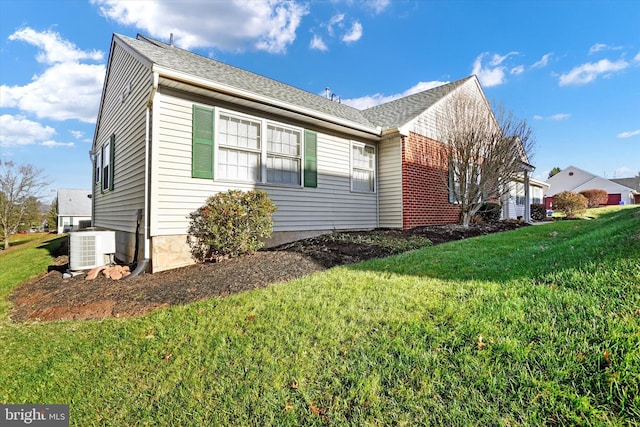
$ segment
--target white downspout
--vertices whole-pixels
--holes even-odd
[[[150,259],[150,207],[150,164],[151,160],[150,155],[150,112],[153,104],[153,100],[158,88],[159,74],[155,71],[152,76],[152,87],[146,109],[145,143],[145,171],[144,175],[145,183],[144,197],[145,217],[145,221],[144,258],[148,260]]]

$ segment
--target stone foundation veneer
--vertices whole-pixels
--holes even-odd
[[[156,273],[162,271],[191,265],[195,263],[191,255],[186,239],[187,235],[174,235],[170,236],[156,236],[152,238],[151,247],[151,272]],[[272,247],[302,239],[314,237],[332,232],[335,230],[316,230],[314,231],[298,231],[274,232],[271,238],[265,240],[265,247]]]

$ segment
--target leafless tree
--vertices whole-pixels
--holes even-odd
[[[0,161],[0,228],[2,232],[4,243],[4,249],[9,248],[9,236],[16,231],[23,220],[33,198],[38,196],[47,183],[42,174],[42,170],[34,168],[31,164],[17,166],[12,162],[4,162]]]
[[[525,120],[516,118],[512,112],[507,112],[502,105],[495,107],[493,111],[484,97],[468,92],[459,92],[452,95],[445,103],[438,116],[438,132],[440,140],[443,144],[439,152],[440,163],[448,168],[447,186],[452,202],[459,204],[461,211],[460,222],[467,227],[485,200],[499,201],[504,193],[509,192],[509,183],[518,178],[522,179],[524,171],[532,168],[529,164],[529,157],[534,145],[532,130]]]

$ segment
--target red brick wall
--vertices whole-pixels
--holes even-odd
[[[444,145],[436,141],[411,132],[408,136],[402,137],[402,169],[403,203],[403,228],[407,229],[423,225],[457,223],[459,218],[460,210],[458,206],[449,202],[449,195],[447,187],[448,175],[446,159],[440,159],[439,152]]]

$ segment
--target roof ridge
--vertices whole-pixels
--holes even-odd
[[[455,81],[445,83],[422,91],[403,96],[381,104],[376,105],[372,107],[367,108],[361,111],[366,111],[374,109],[380,107],[384,107],[390,104],[411,98],[416,98],[428,92],[433,92],[444,88],[450,86],[455,86],[456,87],[468,80],[473,78],[475,76],[471,75],[466,77],[459,79]],[[444,93],[441,97],[447,96]]]

